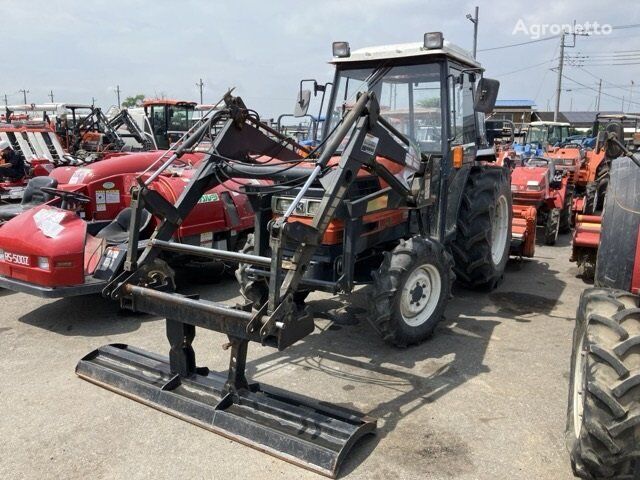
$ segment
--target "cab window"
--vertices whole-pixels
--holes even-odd
[[[473,102],[473,84],[470,80],[469,74],[460,72],[459,70],[451,69],[449,79],[451,131],[452,135],[452,144],[456,145],[475,143],[476,139],[475,126],[475,119]]]

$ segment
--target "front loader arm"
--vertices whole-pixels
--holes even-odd
[[[257,333],[262,342],[275,335],[278,347],[283,348],[309,333],[308,326],[297,328],[299,313],[294,306],[293,297],[315,252],[358,172],[364,168],[384,179],[392,190],[396,191],[408,207],[416,205],[410,190],[376,159],[381,156],[405,167],[409,153],[409,141],[379,116],[379,105],[374,94],[366,92],[360,95],[355,105],[328,139],[313,169],[299,168],[276,169],[246,162],[250,155],[270,155],[281,160],[305,160],[297,151],[273,139],[274,132],[264,132],[260,126],[244,117],[246,110],[241,108],[232,113],[215,139],[211,149],[174,206],[154,191],[147,188],[148,180],[132,197],[133,223],[140,209],[145,208],[162,220],[141,255],[137,257],[137,228],[131,228],[128,254],[124,272],[107,286],[104,293],[114,298],[125,299],[132,285],[144,285],[159,288],[147,279],[148,269],[164,249],[216,258],[270,267],[268,301],[253,317],[247,326],[247,335],[254,340]],[[254,178],[259,175],[277,181],[288,176],[306,181],[287,213],[272,223],[269,230],[269,239],[272,255],[267,257],[178,245],[169,242],[181,224],[207,190],[229,177]],[[296,204],[310,187],[319,181],[325,191],[317,212],[310,225],[287,221]],[[284,244],[298,245],[293,255],[285,263],[283,256]],[[329,163],[346,139],[346,145],[336,166],[329,167]],[[190,146],[187,140],[185,149]]]

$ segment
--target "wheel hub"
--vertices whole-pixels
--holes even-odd
[[[495,210],[491,227],[491,255],[494,265],[498,266],[502,260],[505,253],[505,249],[508,237],[509,227],[509,209],[507,200],[505,196],[501,195],[498,200]]]
[[[428,297],[424,292],[428,289],[427,284],[425,283],[416,282],[414,289],[410,291],[411,298],[410,305],[414,304],[418,307],[421,307],[421,302]]]
[[[400,301],[400,309],[403,320],[409,325],[415,327],[420,325],[428,320],[436,309],[440,298],[442,286],[441,279],[438,269],[434,265],[428,264],[424,264],[413,270],[407,279],[403,288]]]

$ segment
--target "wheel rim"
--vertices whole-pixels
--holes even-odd
[[[505,253],[505,248],[508,236],[509,226],[509,220],[508,203],[505,196],[501,195],[498,200],[493,219],[491,232],[492,236],[491,254],[494,265],[499,265],[502,260]]]
[[[584,337],[581,337],[575,353],[574,367],[573,400],[573,422],[575,438],[579,438],[582,427],[582,422],[584,407],[584,367],[585,355],[583,351],[584,345]]]
[[[400,305],[401,314],[404,322],[411,327],[416,327],[422,325],[431,317],[437,306],[440,298],[442,287],[442,282],[440,274],[437,268],[430,264],[425,264],[415,269],[410,275],[403,288]]]

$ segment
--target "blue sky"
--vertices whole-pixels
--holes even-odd
[[[298,83],[301,78],[331,79],[331,41],[348,40],[354,48],[382,44],[421,41],[424,31],[443,31],[446,39],[471,49],[473,25],[464,16],[480,5],[479,50],[531,40],[524,33],[512,34],[519,18],[527,25],[595,21],[616,26],[640,23],[640,9],[635,2],[606,2],[591,0],[540,0],[536,2],[494,1],[366,0],[288,1],[118,0],[0,0],[0,11],[3,21],[3,74],[0,81],[0,95],[9,94],[9,103],[22,103],[18,89],[27,88],[29,102],[46,102],[48,91],[53,90],[56,101],[89,102],[93,96],[103,108],[116,103],[115,86],[119,84],[124,96],[140,93],[198,100],[197,80],[202,77],[205,83],[205,101],[214,102],[232,85],[249,106],[269,117],[292,111]],[[487,70],[487,76],[501,79],[501,98],[532,98],[542,110],[554,104],[555,74],[548,69],[556,63],[558,39],[512,48],[480,52],[478,57]],[[640,109],[640,85],[630,92],[631,79],[640,84],[640,65],[567,67],[565,74],[582,85],[566,80],[561,109],[583,110],[593,106],[598,78],[604,78],[602,109],[619,109],[622,97],[634,96],[636,111]],[[589,55],[640,49],[640,28],[626,28],[605,36],[578,37],[576,47],[566,53]]]

